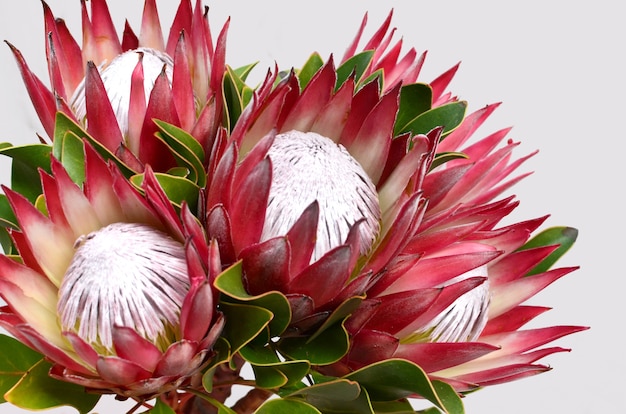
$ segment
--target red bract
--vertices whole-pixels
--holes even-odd
[[[51,376],[106,393],[111,392],[128,397],[148,397],[179,388],[203,367],[211,358],[211,347],[222,330],[223,318],[214,308],[216,298],[211,287],[212,279],[219,270],[209,265],[218,255],[214,245],[208,245],[197,223],[185,205],[180,220],[151,172],[147,170],[142,189],[143,195],[124,178],[115,166],[106,164],[87,144],[85,148],[85,180],[82,189],[72,182],[65,169],[58,161],[52,159],[52,175],[40,172],[47,216],[43,214],[24,197],[8,188],[4,189],[20,226],[12,235],[22,260],[18,262],[4,255],[0,256],[0,293],[7,304],[0,314],[0,324],[19,340],[41,353],[54,363]],[[78,315],[66,325],[63,317],[68,306],[77,309]],[[180,270],[159,270],[158,263],[163,260],[168,268],[180,267]],[[116,286],[115,299],[106,304],[107,296]],[[142,257],[151,253],[149,264],[141,265]],[[148,246],[141,240],[147,235],[152,240]],[[108,232],[113,235],[112,243],[104,236]],[[68,277],[77,277],[70,285],[66,284]],[[154,243],[161,246],[161,251],[153,251]],[[151,315],[159,315],[160,322],[151,319]]]
[[[161,142],[153,135],[158,129],[151,119],[160,119],[181,127],[192,135],[206,150],[210,148],[221,121],[223,108],[222,80],[225,69],[225,41],[228,23],[224,25],[214,44],[207,16],[199,0],[193,8],[190,0],[181,0],[167,39],[163,39],[155,0],[146,0],[139,36],[126,24],[121,41],[117,35],[105,0],[92,0],[89,14],[86,2],[82,2],[82,46],[75,40],[62,19],[56,19],[47,4],[43,2],[50,87],[46,86],[30,69],[19,50],[10,44],[33,104],[49,138],[54,139],[55,114],[58,110],[85,126],[90,134],[110,151],[138,170],[146,163],[158,171],[165,171],[176,164]]]

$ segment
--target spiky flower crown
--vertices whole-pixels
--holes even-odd
[[[254,65],[232,68],[225,62],[228,21],[215,38],[201,4],[181,0],[167,39],[163,38],[154,0],[146,0],[139,36],[127,25],[120,41],[104,0],[82,2],[82,46],[43,1],[49,86],[31,71],[17,47],[9,45],[46,134],[40,143],[22,146],[2,144],[0,152],[12,159],[11,183],[0,197],[0,240],[6,254],[0,256],[0,294],[7,304],[0,309],[0,323],[12,336],[0,336],[0,379],[5,401],[30,410],[69,405],[86,414],[104,393],[136,401],[131,412],[172,413],[413,413],[412,399],[428,400],[434,407],[424,412],[464,413],[462,397],[477,389],[534,375],[550,369],[536,361],[566,348],[542,346],[585,327],[561,326],[527,329],[525,324],[548,309],[523,303],[574,268],[552,268],[576,240],[576,229],[556,226],[536,233],[548,216],[508,225],[499,224],[519,203],[506,192],[527,174],[516,171],[531,154],[517,159],[512,153],[519,143],[507,138],[508,128],[476,140],[473,135],[498,105],[489,105],[466,115],[467,103],[446,92],[458,66],[427,83],[418,80],[425,57],[393,40],[390,16],[362,47],[366,18],[342,59],[314,54],[299,68],[271,68],[259,86],[251,87],[246,80]],[[229,403],[234,385],[251,388],[233,404]]]

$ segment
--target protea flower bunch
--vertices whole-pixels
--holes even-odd
[[[525,324],[549,308],[524,305],[526,300],[575,268],[551,268],[576,240],[576,229],[556,226],[536,233],[548,216],[507,225],[500,224],[518,205],[508,189],[528,174],[516,172],[526,159],[512,156],[518,143],[507,139],[508,128],[476,140],[475,131],[499,105],[489,105],[466,116],[467,103],[446,92],[457,65],[427,84],[418,80],[425,56],[392,40],[391,15],[363,46],[366,18],[343,58],[313,56],[298,68],[271,68],[257,88],[245,81],[254,64],[234,69],[225,63],[226,23],[214,43],[207,15],[200,2],[181,1],[168,36],[164,42],[155,1],[146,0],[139,36],[127,24],[120,41],[104,0],[82,2],[82,46],[43,2],[50,86],[30,70],[17,47],[10,46],[47,136],[38,144],[16,147],[6,143],[0,151],[14,160],[11,183],[0,200],[5,255],[0,256],[0,294],[7,304],[0,312],[0,323],[13,337],[1,336],[2,364],[11,364],[13,373],[2,377],[4,401],[35,410],[66,404],[88,413],[104,393],[137,402],[132,411],[175,413],[362,412],[414,412],[410,399],[423,398],[445,413],[464,413],[461,397],[478,388],[521,378],[549,370],[538,360],[565,348],[544,345],[585,328],[571,325],[524,330]],[[230,400],[233,385],[250,386],[249,393]]]

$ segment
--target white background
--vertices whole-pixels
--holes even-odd
[[[582,1],[436,1],[363,1],[325,0],[303,3],[270,0],[255,2],[215,0],[211,5],[210,20],[216,33],[228,16],[232,17],[227,61],[234,67],[258,60],[259,64],[253,74],[258,80],[276,60],[282,68],[301,65],[314,49],[326,57],[333,51],[339,59],[359,26],[363,13],[369,9],[370,23],[368,35],[382,22],[391,8],[396,9],[393,22],[406,45],[430,51],[420,80],[428,81],[461,60],[462,66],[450,88],[456,95],[469,101],[471,110],[492,102],[504,102],[481,132],[485,134],[514,124],[510,137],[523,141],[516,154],[521,156],[540,148],[540,153],[524,166],[535,173],[514,189],[522,203],[511,219],[519,221],[551,213],[547,225],[569,225],[580,229],[580,239],[560,265],[580,265],[582,269],[561,279],[530,302],[555,308],[532,326],[567,324],[592,326],[591,330],[558,340],[557,345],[574,349],[571,353],[554,355],[543,360],[555,369],[535,377],[478,391],[464,400],[468,414],[585,413],[620,413],[624,406],[622,392],[625,387],[624,324],[624,220],[623,216],[624,166],[625,29],[619,1],[610,0]],[[8,46],[0,49],[0,142],[33,143],[43,131],[27,97]],[[44,39],[41,5],[38,0],[4,1],[0,6],[0,38],[9,40],[21,49],[34,71],[47,81],[43,51]],[[138,31],[142,0],[108,0],[120,33],[125,16]],[[48,0],[56,16],[65,18],[76,36],[80,28],[79,0]],[[178,1],[158,1],[164,29],[168,29]],[[121,413],[125,409],[105,399],[96,407],[99,413]],[[7,182],[9,159],[0,160],[2,182]],[[0,413],[22,412],[7,405],[0,405]],[[73,413],[71,409],[60,408],[54,413]]]

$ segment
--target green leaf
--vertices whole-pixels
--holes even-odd
[[[435,155],[435,156],[430,168],[432,170],[441,165],[447,162],[457,159],[466,159],[468,158],[466,154],[459,152],[443,152]]]
[[[192,211],[196,211],[200,188],[193,182],[185,178],[162,173],[153,173],[170,201],[177,206],[180,207],[183,201],[186,201]],[[131,177],[130,180],[137,188],[140,188],[143,182],[144,174],[138,174]]]
[[[321,69],[324,64],[324,62],[320,55],[316,52],[311,55],[307,61],[299,71],[298,76],[299,81],[301,90],[305,88],[316,73]]]
[[[253,63],[234,69],[234,71],[233,71],[241,80],[245,82],[249,74],[252,70],[253,68],[257,66],[258,62]]]
[[[39,173],[40,168],[49,173],[50,171],[50,157],[52,150],[49,145],[39,144],[33,144],[22,146],[12,146],[0,148],[0,153],[12,158],[11,187],[12,189],[26,197],[29,201],[34,202],[37,197],[42,193],[42,190]]]
[[[301,398],[324,413],[363,414],[374,414],[366,392],[362,389],[358,383],[342,379],[336,379],[331,381],[318,384],[303,388],[289,395],[290,398],[300,397]]]
[[[5,194],[0,194],[0,226],[8,228],[18,229],[17,220],[15,215]]]
[[[376,414],[414,414],[416,412],[408,400],[403,400],[399,401],[379,402],[372,402],[372,406]],[[440,414],[440,412],[437,408],[433,408],[433,414]]]
[[[231,67],[227,66],[223,82],[224,96],[227,112],[227,125],[231,131],[234,127],[242,112],[249,102],[253,93],[252,89],[247,85]]]
[[[170,150],[180,167],[186,167],[189,171],[189,179],[195,183],[200,187],[206,186],[206,175],[203,163],[205,156],[204,150],[196,139],[185,131],[175,126],[159,120],[153,120],[162,131],[156,134],[157,138],[161,140]]]
[[[287,299],[281,292],[275,291],[268,292],[255,296],[249,295],[243,284],[242,277],[242,267],[241,262],[237,262],[218,276],[213,284],[218,290],[234,300],[237,303],[244,303],[268,309],[274,316],[269,325],[270,332],[270,336],[277,336],[283,333],[291,321],[291,308]]]
[[[271,399],[262,404],[255,412],[255,414],[321,414],[321,412],[314,407],[307,403],[296,399]]]
[[[344,320],[356,310],[365,298],[365,296],[356,296],[347,299],[338,306],[335,309],[318,329],[308,340],[309,342],[314,340],[328,328],[333,326],[339,322]]]
[[[464,118],[467,106],[467,102],[463,101],[458,101],[439,106],[422,113],[412,120],[405,126],[399,129],[399,134],[410,132],[415,135],[420,134],[425,134],[435,128],[440,126],[444,127],[442,135],[444,136],[448,134],[453,130],[460,125]]]
[[[215,354],[212,358],[203,375],[202,380],[202,384],[205,390],[210,393],[212,392],[214,375],[217,366],[230,360],[231,356],[230,349],[230,345],[226,339],[222,337],[219,337],[213,346],[212,350]]]
[[[53,147],[52,152],[54,157],[62,163],[73,182],[74,182],[81,187],[85,179],[85,166],[84,143],[82,139],[72,131],[68,130],[62,137],[58,137],[53,143]]]
[[[6,392],[14,386],[28,371],[33,365],[42,359],[42,355],[38,353],[12,337],[0,333],[0,403],[5,402],[3,397]]]
[[[418,366],[408,361],[399,359],[389,359],[368,366],[347,375],[344,378],[358,382],[368,391],[372,401],[391,401],[403,399],[415,394],[422,396],[447,413],[454,414],[464,414],[464,409],[459,396],[448,384],[438,381],[431,382],[426,373]]]
[[[64,406],[71,406],[77,409],[81,413],[87,413],[93,409],[99,400],[100,395],[87,393],[83,387],[67,382],[60,381],[52,378],[47,374],[53,365],[45,360],[41,360],[29,369],[29,370],[12,389],[8,391],[5,395],[7,401],[21,408],[33,410],[38,410]]]
[[[363,75],[371,63],[374,54],[374,50],[367,50],[353,56],[338,67],[336,71],[337,77],[336,85],[335,89],[338,89],[354,72],[355,76],[355,83],[359,83]]]
[[[81,139],[86,139],[95,150],[102,156],[104,160],[111,160],[116,164],[124,176],[128,178],[137,173],[134,171],[117,157],[98,141],[89,135],[84,129],[65,114],[61,112],[57,112],[55,120],[54,142],[58,139],[63,140],[63,138],[69,131],[77,137]]]
[[[335,323],[311,340],[307,337],[289,337],[281,339],[278,343],[278,347],[281,353],[287,356],[293,360],[308,360],[313,365],[327,365],[338,361],[347,353],[349,346],[349,336],[342,323]]]
[[[176,414],[174,410],[170,407],[165,404],[160,398],[156,398],[156,403],[154,407],[145,413],[154,414]]]
[[[234,354],[242,347],[259,335],[272,319],[273,314],[266,309],[256,306],[241,304],[236,304],[221,302],[220,307],[224,314],[226,319],[223,335],[226,340],[230,343],[231,349],[231,353]]]
[[[372,73],[367,77],[361,80],[357,85],[356,90],[360,90],[363,87],[371,82],[377,82],[378,89],[378,93],[381,94],[383,90],[384,86],[384,73],[382,69],[378,69]]]
[[[529,276],[542,273],[548,270],[572,247],[576,240],[578,235],[578,230],[570,227],[553,227],[543,231],[535,236],[518,250],[525,250],[538,247],[556,245],[560,246],[527,274]]]
[[[399,135],[400,131],[404,130],[412,120],[423,113],[431,109],[432,103],[432,89],[429,84],[419,83],[413,83],[415,84],[406,85],[401,88],[400,95],[399,107],[394,130],[394,136]]]
[[[272,364],[260,365],[252,364],[252,367],[255,373],[255,379],[258,386],[264,388],[276,388],[293,385],[301,381],[304,376],[308,374],[310,367],[309,361],[286,361]]]

